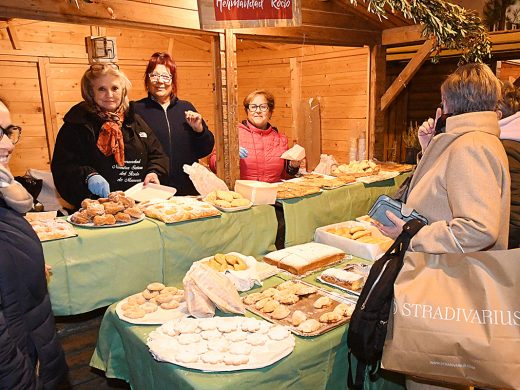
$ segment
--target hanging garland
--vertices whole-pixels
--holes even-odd
[[[486,58],[491,58],[491,44],[486,30],[480,18],[475,11],[468,11],[461,7],[442,0],[363,0],[364,3],[368,3],[368,11],[387,19],[385,6],[389,6],[393,12],[399,11],[407,18],[424,25],[423,36],[427,38],[434,38],[434,61],[438,61],[441,48],[453,49],[462,51],[461,63],[476,62],[482,62]],[[357,5],[357,0],[350,0],[351,4]]]

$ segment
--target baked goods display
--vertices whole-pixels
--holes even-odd
[[[386,171],[399,172],[399,173],[411,171],[413,169],[413,165],[411,164],[401,164],[393,162],[378,162],[378,164],[381,170]]]
[[[242,195],[237,192],[233,191],[227,191],[217,190],[209,193],[203,200],[211,204],[219,209],[223,211],[235,211],[242,210],[252,207],[252,202],[248,199],[244,198]]]
[[[314,237],[314,241],[342,249],[347,253],[360,258],[371,260],[375,260],[383,255],[393,242],[391,238],[385,236],[374,226],[367,222],[348,221],[317,228]]]
[[[278,325],[273,325],[266,321],[243,317],[214,317],[199,319],[188,318],[170,321],[150,333],[147,344],[152,354],[156,360],[170,362],[184,367],[207,371],[230,371],[259,368],[268,366],[288,355],[294,350],[295,340],[287,327]]]
[[[167,286],[159,282],[152,282],[141,292],[133,295],[119,302],[116,306],[116,312],[119,318],[127,322],[138,324],[162,324],[173,319],[185,317],[188,315],[184,295],[184,291],[175,287]]]
[[[289,247],[269,253],[264,256],[264,261],[269,264],[274,265],[281,269],[288,271],[296,275],[304,275],[308,273],[333,264],[342,260],[345,255],[344,251],[335,247],[314,242]]]
[[[134,200],[128,197],[121,191],[116,191],[109,194],[107,198],[100,198],[96,200],[88,199],[82,200],[81,207],[78,211],[67,217],[67,221],[75,225],[91,227],[109,227],[126,225],[138,222],[144,219],[144,214],[136,205]]]
[[[301,197],[306,196],[312,194],[319,193],[322,189],[318,186],[310,186],[302,185],[299,183],[289,181],[278,184],[277,199],[287,199]]]
[[[359,161],[352,161],[347,164],[343,164],[339,165],[332,170],[332,175],[340,177],[345,175],[355,177],[355,178],[373,175],[379,172],[380,168],[376,163],[370,160],[363,160]]]
[[[147,217],[154,218],[166,223],[172,223],[220,215],[220,212],[213,206],[209,204],[190,197],[174,197],[168,200],[162,200],[143,202],[139,204],[140,209],[142,210]]]
[[[356,181],[354,177],[346,175],[339,177],[329,177],[319,174],[314,173],[305,174],[296,180],[298,180],[297,183],[304,186],[315,187],[319,187],[323,189],[334,189]]]
[[[322,272],[317,279],[324,283],[347,291],[355,295],[359,295],[367,279],[371,266],[366,264],[349,264],[342,268],[330,268]]]
[[[224,272],[228,270],[242,271],[248,268],[246,261],[238,254],[234,253],[222,254],[223,253],[218,253],[213,256],[207,259],[201,261],[206,264],[215,270],[219,272]]]
[[[289,327],[293,333],[304,336],[313,336],[324,333],[348,321],[355,306],[354,302],[349,301],[341,302],[334,296],[323,290],[302,281],[301,280],[283,282],[274,288],[268,288],[260,292],[251,293],[243,298],[243,302],[248,310],[272,322]]]
[[[28,219],[28,223],[29,222],[41,241],[46,241],[65,238],[77,236],[77,234],[73,226],[68,223],[62,219],[50,218],[52,219]]]

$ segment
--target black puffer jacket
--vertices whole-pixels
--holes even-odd
[[[43,385],[43,389],[54,389],[66,375],[67,369],[63,351],[56,336],[55,327],[44,271],[44,259],[41,243],[31,227],[17,212],[7,208],[4,201],[0,198],[0,389],[36,389]],[[39,377],[36,376],[36,367],[39,362]]]
[[[169,185],[177,188],[177,195],[199,195],[188,175],[183,170],[184,163],[190,165],[211,153],[214,145],[214,137],[203,120],[203,131],[199,133],[195,132],[185,119],[185,111],[190,110],[196,112],[195,107],[188,101],[180,100],[176,97],[172,99],[166,110],[150,96],[135,102],[135,112],[141,116],[152,129],[161,143],[164,150],[170,159]]]
[[[164,152],[158,139],[142,118],[134,114],[132,104],[125,116],[122,130],[125,149],[125,166],[119,167],[116,163],[113,155],[105,157],[96,145],[100,130],[103,123],[99,116],[87,109],[86,103],[82,102],[71,108],[64,118],[64,123],[59,132],[57,137],[51,166],[54,182],[59,193],[68,202],[79,208],[82,200],[92,195],[88,189],[86,180],[91,173],[98,173],[108,181],[111,191],[125,190],[142,181],[148,173],[155,172],[163,185],[168,179],[168,158]]]

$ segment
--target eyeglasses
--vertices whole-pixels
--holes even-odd
[[[151,82],[155,83],[157,82],[161,82],[167,84],[171,82],[172,80],[172,76],[169,74],[165,74],[149,73],[148,76]]]
[[[269,105],[266,103],[264,103],[259,105],[253,104],[248,104],[247,109],[248,107],[248,111],[254,112],[260,109],[261,112],[265,112],[269,109]]]
[[[111,68],[115,70],[119,70],[119,66],[115,63],[96,63],[90,65],[90,70],[96,72],[103,71],[107,68]]]
[[[1,125],[0,128],[0,140],[2,139],[5,134],[11,141],[13,145],[19,142],[21,135],[22,129],[20,126],[10,125],[5,128],[4,129]]]

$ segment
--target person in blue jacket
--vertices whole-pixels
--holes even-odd
[[[211,153],[214,145],[214,137],[200,114],[190,102],[177,98],[177,77],[176,64],[169,54],[162,52],[152,54],[145,72],[144,81],[148,96],[134,103],[135,112],[140,115],[154,132],[161,143],[164,150],[170,159],[169,184],[177,189],[177,195],[194,195],[198,194],[188,175],[183,171],[183,164],[190,165]]]
[[[63,350],[56,335],[55,324],[46,282],[43,250],[40,241],[31,226],[20,214],[31,210],[33,199],[20,184],[15,182],[7,164],[21,133],[21,128],[12,124],[9,112],[4,103],[0,101],[0,389],[20,390],[37,389],[56,389],[66,377],[67,367]]]

